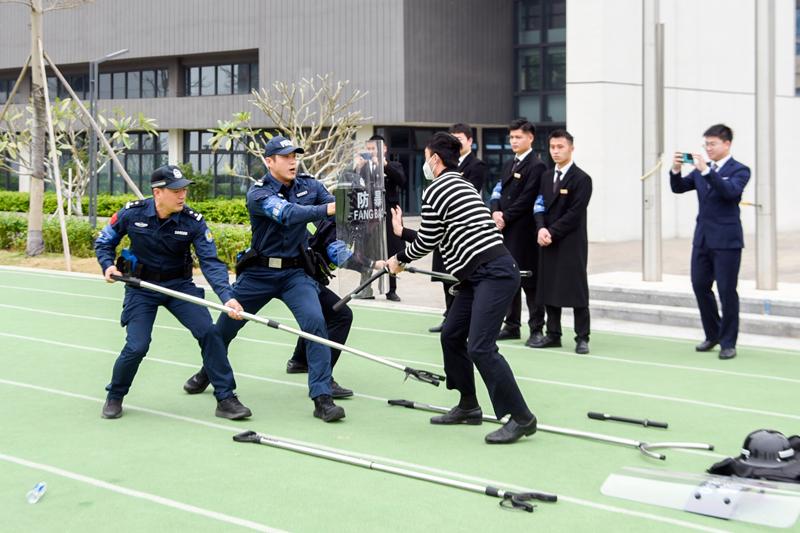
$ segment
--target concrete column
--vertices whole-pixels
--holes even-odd
[[[180,129],[168,129],[168,160],[169,164],[174,165],[185,162],[184,160],[183,147],[183,140],[184,130]]]

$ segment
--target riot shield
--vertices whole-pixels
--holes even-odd
[[[370,141],[369,145],[360,145],[352,156],[352,164],[339,174],[335,190],[337,239],[343,242],[349,252],[347,260],[340,264],[339,285],[340,294],[345,293],[358,286],[373,273],[372,265],[376,260],[387,259],[384,174],[384,164],[383,157],[377,157],[384,152],[380,141]],[[374,287],[379,293],[383,293],[383,278]],[[370,297],[374,290],[370,286],[365,294]]]
[[[783,528],[792,527],[800,515],[800,485],[735,477],[663,471],[653,469],[626,467],[619,473],[609,475],[601,489],[602,494],[649,504],[725,519]]]

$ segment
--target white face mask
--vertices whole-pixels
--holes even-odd
[[[423,165],[423,169],[422,167],[424,177],[426,180],[431,181],[435,179],[435,176],[432,168],[429,163],[429,160],[426,160]]]

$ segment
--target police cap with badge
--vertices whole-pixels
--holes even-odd
[[[271,157],[276,155],[280,155],[284,156],[293,153],[304,153],[303,148],[293,146],[292,142],[284,137],[279,135],[275,135],[264,145],[264,153],[265,157]]]
[[[185,188],[193,182],[185,177],[179,167],[172,165],[166,165],[156,169],[151,175],[151,188],[165,188],[175,190]]]

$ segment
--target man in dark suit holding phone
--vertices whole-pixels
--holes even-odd
[[[699,207],[694,235],[691,262],[691,281],[697,301],[706,340],[696,346],[698,352],[709,351],[720,344],[719,359],[730,359],[735,357],[739,318],[739,298],[736,290],[741,259],[741,252],[744,245],[739,205],[742,193],[750,178],[750,169],[732,158],[730,151],[733,135],[732,129],[723,124],[717,124],[704,131],[704,146],[710,165],[700,153],[687,154],[675,152],[670,175],[670,183],[672,191],[679,194],[693,190],[697,192]],[[712,286],[716,281],[723,312],[720,318]],[[695,167],[687,176],[681,176],[682,164],[691,164]],[[693,161],[688,162],[688,154]]]

